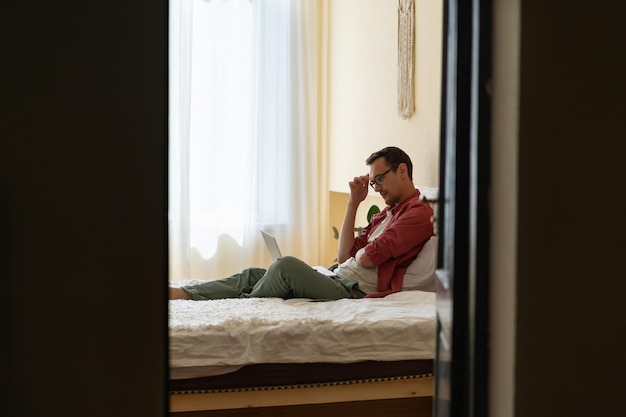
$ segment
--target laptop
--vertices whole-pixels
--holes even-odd
[[[274,261],[282,257],[282,255],[277,243],[275,237],[262,230],[260,230],[270,255]],[[318,272],[328,276],[337,276],[334,272],[322,266],[311,266]]]

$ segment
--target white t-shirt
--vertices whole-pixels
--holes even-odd
[[[367,294],[373,293],[378,291],[378,267],[372,267],[368,268],[360,265],[353,256],[343,262],[334,272],[339,276],[357,282],[359,289]],[[368,243],[372,242],[382,234],[391,219],[393,215],[389,209],[386,217],[381,223],[368,237]]]

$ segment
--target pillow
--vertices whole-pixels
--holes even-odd
[[[426,243],[414,261],[408,267],[405,273],[402,288],[403,291],[414,290],[431,291],[435,292],[435,287],[436,277],[435,273],[437,261],[437,236],[432,236]]]

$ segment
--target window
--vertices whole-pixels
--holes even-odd
[[[208,273],[206,263],[219,252],[224,237],[232,242],[230,255],[240,258],[240,266],[231,265],[230,269],[265,263],[259,229],[280,227],[282,241],[295,246],[290,252],[310,251],[302,238],[303,219],[311,218],[309,211],[315,212],[318,190],[315,172],[317,166],[316,105],[316,68],[308,69],[310,59],[316,55],[315,37],[301,35],[303,30],[316,29],[317,25],[302,25],[302,19],[317,21],[306,0],[171,0],[170,7],[170,261],[175,279],[202,278]]]

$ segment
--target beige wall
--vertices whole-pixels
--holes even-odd
[[[340,228],[347,200],[348,182],[356,175],[366,174],[368,169],[364,161],[371,153],[389,145],[398,146],[410,155],[414,164],[414,182],[416,186],[438,187],[439,163],[441,59],[443,5],[441,0],[415,0],[415,115],[405,120],[397,115],[397,14],[398,2],[386,0],[326,0],[324,18],[323,78],[322,135],[328,155],[326,167],[329,194],[327,203],[329,208],[328,223],[322,218],[322,233],[328,233],[329,239],[321,252],[326,254],[322,262],[332,261],[336,256],[337,241],[332,238],[332,226]],[[372,193],[357,212],[357,226],[366,224],[366,212],[373,203],[383,208],[386,203],[376,194]]]
[[[442,0],[417,0],[415,18],[415,72],[416,112],[409,120],[403,120],[397,114],[397,2],[386,0],[333,0],[327,2],[327,33],[328,39],[326,124],[325,132],[329,155],[329,190],[343,192],[347,191],[347,182],[356,175],[366,173],[365,159],[373,152],[389,145],[400,146],[410,155],[415,165],[414,178],[416,185],[436,186],[438,182],[441,60]]]

